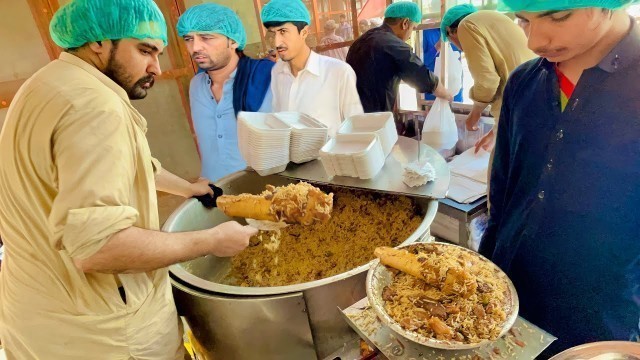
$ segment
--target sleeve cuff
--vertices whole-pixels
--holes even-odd
[[[152,156],[151,161],[152,163],[154,176],[157,176],[160,172],[162,170],[162,166],[159,160],[153,157]]]
[[[130,227],[137,221],[139,214],[135,208],[128,206],[106,206],[102,207],[91,207],[87,208],[73,209],[68,212],[66,223],[63,231],[62,244],[72,258],[77,259],[85,259],[97,253],[113,234]]]

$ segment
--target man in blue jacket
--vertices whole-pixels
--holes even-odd
[[[246,33],[242,24],[235,12],[226,7],[211,3],[206,3],[189,8],[180,18],[177,25],[178,33],[184,40],[189,53],[202,71],[192,79],[190,87],[190,102],[193,122],[197,137],[202,163],[201,176],[214,182],[227,175],[245,168],[246,163],[239,153],[236,115],[241,111],[260,112],[270,112],[272,99],[270,88],[271,72],[275,63],[267,59],[255,60],[244,55],[243,50],[246,44]]]
[[[524,64],[514,71],[506,86],[497,137],[491,180],[490,198],[492,203],[489,226],[480,246],[480,252],[491,259],[509,275],[518,291],[521,315],[558,338],[543,358],[573,346],[596,341],[611,340],[638,341],[640,316],[640,240],[639,189],[640,165],[640,28],[624,9],[630,0],[543,0],[537,1],[501,0],[502,10],[515,12],[528,37],[528,47],[541,57]]]

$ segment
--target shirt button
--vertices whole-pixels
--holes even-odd
[[[563,138],[564,134],[563,135],[563,131],[562,129],[558,131],[557,136],[557,140],[561,140]]]
[[[223,135],[218,135],[219,140],[220,139],[223,138]]]
[[[538,194],[538,198],[541,200],[543,200],[545,196],[545,192],[544,191],[540,191]]]
[[[217,117],[219,120],[222,116],[221,115],[217,115]]]

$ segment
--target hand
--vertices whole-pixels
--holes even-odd
[[[492,151],[495,145],[495,134],[493,129],[492,129],[479,140],[475,145],[475,149],[474,153],[476,154],[478,153],[480,149],[485,149],[484,150],[489,152]]]
[[[230,257],[238,254],[248,246],[250,238],[258,233],[258,230],[250,226],[244,226],[234,221],[228,221],[217,226],[210,230],[215,233],[215,241],[211,244],[213,245],[210,253],[219,257]]]
[[[189,197],[198,196],[207,194],[212,195],[214,194],[212,189],[209,186],[210,182],[208,179],[204,178],[200,178],[195,182],[191,184],[190,185],[191,195],[187,197]]]
[[[433,93],[434,96],[447,100],[447,101],[452,102],[454,97],[454,95],[440,83],[439,83],[437,87]]]
[[[480,128],[477,126],[482,114],[481,112],[471,111],[471,112],[467,117],[465,121],[466,127],[467,130],[472,131],[476,131]]]

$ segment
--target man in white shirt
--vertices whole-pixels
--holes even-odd
[[[275,65],[272,71],[271,89],[273,93],[273,112],[293,111],[307,114],[327,125],[331,136],[335,135],[342,121],[350,116],[364,113],[356,87],[356,76],[352,68],[344,62],[313,52],[305,41],[309,33],[310,15],[305,5],[299,0],[271,0],[263,9],[261,15],[263,25],[267,28],[269,37],[282,60]]]

